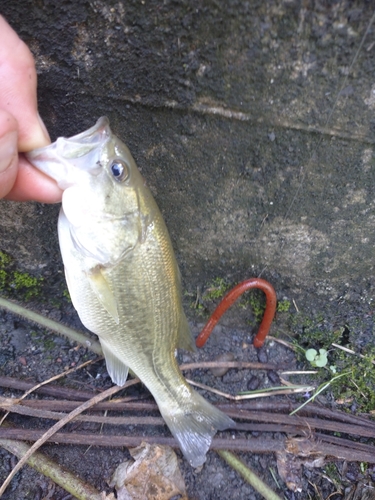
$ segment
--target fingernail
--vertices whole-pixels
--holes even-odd
[[[17,154],[17,145],[18,135],[16,131],[12,131],[7,133],[0,138],[0,172],[3,172],[11,165],[12,161]]]
[[[38,112],[38,118],[42,131],[42,132],[44,136],[45,141],[43,142],[47,143],[45,145],[49,144],[51,142],[49,134],[45,125],[41,117]]]

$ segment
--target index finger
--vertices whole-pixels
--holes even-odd
[[[1,15],[0,17],[0,107],[13,115],[16,119],[18,123],[18,147],[19,151],[29,151],[33,149],[47,145],[50,141],[48,133],[38,113],[36,92],[37,80],[34,59],[28,47],[18,36]]]

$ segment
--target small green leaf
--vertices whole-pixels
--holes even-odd
[[[305,354],[307,360],[311,362],[314,362],[316,357],[318,354],[316,350],[312,348],[311,348],[307,350]]]
[[[327,356],[320,356],[320,355],[316,357],[315,362],[315,366],[320,367],[324,367],[327,363]]]

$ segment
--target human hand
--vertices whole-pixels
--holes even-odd
[[[24,201],[33,200],[48,203],[60,202],[62,192],[54,181],[33,167],[22,153],[50,144],[50,139],[48,133],[38,113],[36,92],[37,80],[34,59],[29,49],[8,24],[2,16],[0,16],[0,198],[18,201]]]

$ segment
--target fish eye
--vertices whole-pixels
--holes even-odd
[[[129,169],[127,165],[121,160],[119,159],[115,159],[117,160],[112,161],[110,168],[111,172],[113,176],[116,180],[121,182],[126,180],[129,176]]]

